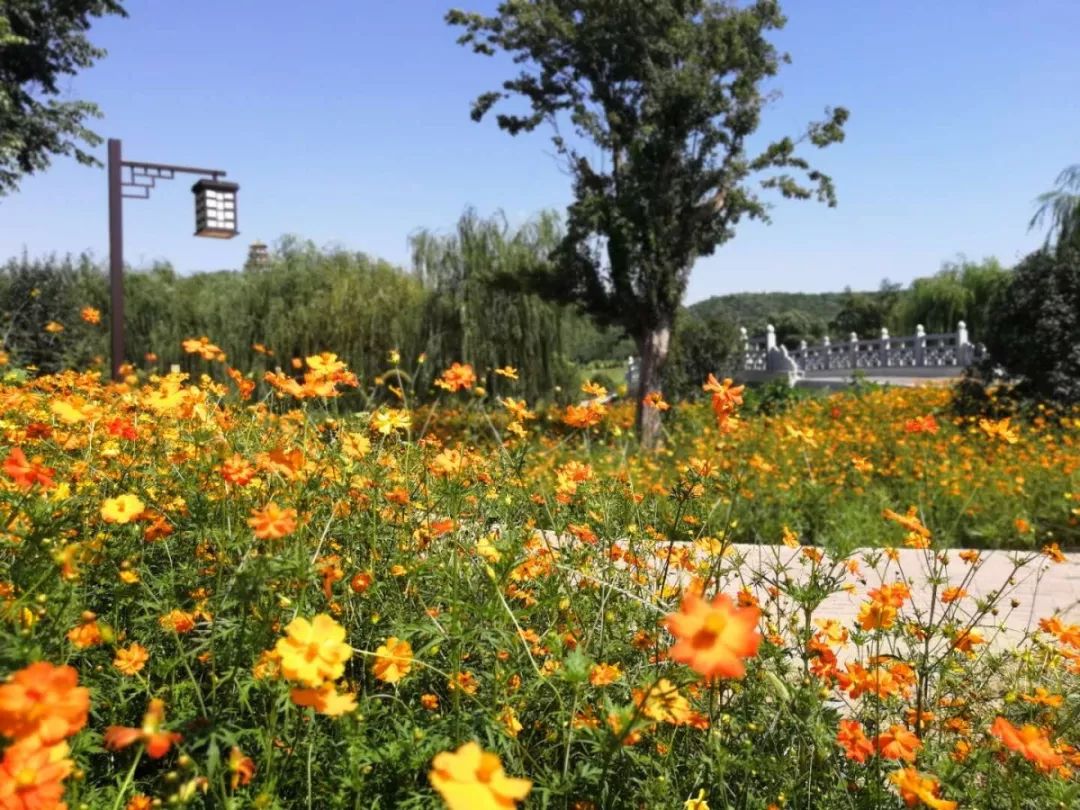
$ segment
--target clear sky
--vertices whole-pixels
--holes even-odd
[[[287,233],[407,263],[407,236],[418,227],[449,229],[469,204],[485,214],[501,209],[516,222],[545,207],[564,208],[571,184],[552,157],[547,132],[511,138],[489,120],[477,125],[468,117],[470,101],[508,76],[508,62],[478,56],[455,44],[456,33],[441,20],[449,6],[489,11],[495,0],[317,0],[306,3],[278,0],[128,0],[129,18],[103,20],[90,33],[109,55],[69,83],[71,97],[97,101],[105,115],[94,127],[103,136],[121,137],[128,159],[222,168],[239,184],[240,237],[228,242],[193,238],[192,177],[161,184],[150,201],[126,200],[126,260],[137,266],[165,258],[182,273],[241,266],[251,240],[270,242]],[[735,239],[695,266],[688,301],[731,291],[875,289],[882,278],[906,282],[963,253],[972,258],[995,256],[1010,265],[1036,246],[1042,237],[1027,230],[1035,196],[1051,187],[1058,171],[1080,159],[1080,64],[1075,55],[1080,3],[1073,0],[787,0],[788,25],[774,40],[793,57],[775,82],[782,95],[763,117],[762,136],[796,135],[829,104],[851,110],[846,142],[809,156],[836,180],[839,207],[777,201],[772,225],[744,224]],[[59,159],[48,172],[24,180],[18,194],[0,199],[0,256],[88,251],[107,260],[106,172]]]

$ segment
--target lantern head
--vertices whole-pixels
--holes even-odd
[[[219,238],[231,238],[237,235],[237,208],[236,199],[239,184],[216,180],[201,179],[193,185],[192,190],[195,195],[196,205],[196,236]]]

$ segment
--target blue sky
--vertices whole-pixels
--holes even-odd
[[[492,9],[495,0],[320,0],[304,4],[277,0],[128,0],[129,18],[100,21],[91,39],[109,50],[108,56],[67,85],[71,97],[97,101],[105,115],[94,127],[103,136],[121,137],[128,159],[223,168],[239,184],[240,237],[228,242],[193,238],[191,177],[161,184],[150,201],[126,200],[126,260],[137,266],[165,258],[182,273],[240,266],[252,239],[270,242],[287,233],[407,263],[407,236],[417,228],[449,229],[469,204],[484,214],[500,209],[516,222],[545,207],[564,208],[571,185],[551,155],[547,132],[511,138],[489,121],[475,125],[468,116],[470,101],[509,75],[506,60],[479,57],[455,44],[456,33],[441,21],[447,8]],[[995,256],[1010,265],[1040,243],[1041,234],[1027,232],[1034,196],[1050,187],[1061,168],[1080,161],[1080,72],[1074,55],[1080,8],[1076,0],[881,0],[787,0],[788,25],[774,40],[793,57],[774,85],[783,94],[763,117],[762,139],[798,133],[830,104],[851,109],[846,142],[809,155],[838,185],[839,207],[777,201],[771,226],[753,223],[695,267],[687,300],[735,291],[814,291],[877,287],[882,278],[906,282],[963,253],[972,258]],[[106,173],[59,159],[48,172],[24,180],[19,192],[0,201],[0,256],[88,251],[107,259]]]

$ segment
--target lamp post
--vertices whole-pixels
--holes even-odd
[[[193,235],[216,238],[232,238],[238,234],[236,199],[239,185],[221,180],[226,173],[220,170],[123,160],[120,139],[108,139],[109,236],[110,270],[111,373],[114,380],[120,379],[120,369],[124,362],[123,228],[122,198],[148,199],[158,180],[171,180],[178,173],[203,176],[192,188],[196,202],[196,228]]]

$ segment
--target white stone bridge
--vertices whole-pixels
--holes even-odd
[[[960,376],[966,368],[984,357],[986,348],[970,341],[965,323],[960,321],[955,332],[928,334],[920,324],[914,336],[892,337],[884,327],[879,338],[861,339],[853,332],[847,340],[833,342],[826,336],[820,344],[809,345],[803,340],[798,348],[791,350],[777,341],[774,327],[770,323],[764,336],[751,338],[744,327],[740,330],[743,348],[741,369],[736,372],[741,381],[752,382],[786,379],[790,385],[809,385],[826,386],[849,383],[858,374],[873,382],[886,382],[896,385],[914,385],[934,380],[945,380]]]

